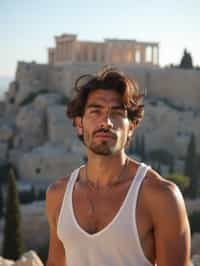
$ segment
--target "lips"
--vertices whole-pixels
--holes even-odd
[[[111,138],[115,139],[115,136],[113,134],[109,133],[101,132],[99,132],[95,134],[95,137],[104,138]]]

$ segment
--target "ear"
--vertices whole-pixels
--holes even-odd
[[[82,119],[80,116],[76,116],[78,117],[75,117],[74,122],[75,127],[77,128],[78,134],[78,135],[82,136],[80,135],[83,135],[83,132]]]
[[[136,127],[137,127],[138,123],[135,119],[134,121],[130,121],[129,128],[128,137],[131,138],[133,134]]]

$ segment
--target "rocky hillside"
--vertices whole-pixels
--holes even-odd
[[[10,162],[13,163],[18,171],[19,177],[33,183],[42,183],[47,184],[56,178],[60,176],[68,174],[72,169],[84,162],[85,153],[84,148],[76,136],[75,130],[72,126],[71,121],[65,116],[66,106],[69,99],[63,91],[56,88],[53,90],[51,85],[47,86],[49,81],[47,65],[39,65],[33,64],[29,65],[24,63],[19,66],[16,73],[16,80],[11,83],[4,102],[1,106],[0,117],[0,165]],[[200,111],[197,107],[191,108],[191,101],[187,102],[183,105],[178,101],[173,101],[171,97],[161,96],[161,92],[156,96],[151,93],[145,98],[145,116],[143,121],[136,131],[137,136],[145,136],[146,149],[148,153],[155,150],[160,149],[167,151],[175,157],[175,170],[181,173],[183,172],[184,163],[182,160],[185,156],[188,143],[193,132],[196,137],[198,153],[200,150],[200,137],[199,139],[200,126],[199,119]],[[65,67],[59,71],[66,71]],[[154,82],[157,78],[154,76]]]

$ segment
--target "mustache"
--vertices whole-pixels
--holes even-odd
[[[99,129],[98,129],[93,132],[93,136],[94,136],[98,133],[107,133],[111,135],[112,137],[116,139],[117,137],[117,133],[116,135],[115,131],[111,130],[112,129],[101,128]]]

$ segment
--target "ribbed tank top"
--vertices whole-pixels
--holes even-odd
[[[67,185],[58,219],[57,234],[64,246],[66,257],[66,265],[69,266],[153,266],[145,256],[140,241],[136,224],[136,205],[140,187],[149,167],[143,163],[141,163],[137,170],[135,177],[134,177],[124,201],[112,221],[104,228],[100,231],[94,234],[89,234],[81,228],[76,219],[73,208],[72,197],[73,188],[79,173],[80,168],[73,171],[70,177]]]

